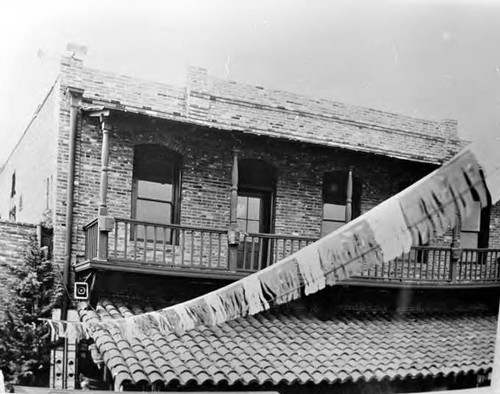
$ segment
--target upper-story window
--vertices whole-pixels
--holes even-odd
[[[324,236],[336,230],[346,223],[346,216],[348,193],[348,172],[329,172],[324,174],[323,183],[323,213],[321,231],[321,236]],[[351,217],[355,216],[358,199],[357,183],[353,181],[353,188],[349,192],[351,195]]]
[[[462,248],[484,248],[488,247],[489,229],[489,220],[490,214],[489,207],[482,208],[478,198],[474,198],[474,203],[471,205],[470,214],[466,217],[462,219],[461,226],[460,244]]]
[[[275,185],[275,170],[273,166],[261,160],[253,159],[244,159],[239,161],[237,220],[239,229],[244,232],[249,233],[271,233],[272,228]],[[268,239],[257,237],[247,238],[247,242],[240,243],[238,253],[238,268],[243,269],[253,269],[262,268],[267,265],[270,261],[271,254],[268,250],[272,247]]]
[[[238,202],[237,215],[239,229],[246,232],[253,233],[269,233],[271,229],[272,213],[272,208],[274,195],[275,173],[273,166],[261,160],[253,159],[244,159],[239,162]]]
[[[135,219],[147,222],[166,224],[178,224],[180,219],[180,208],[181,156],[169,149],[158,145],[143,145],[136,147],[134,158],[132,215]],[[137,238],[144,238],[144,227],[137,226]],[[148,227],[147,239],[154,239],[154,227]]]

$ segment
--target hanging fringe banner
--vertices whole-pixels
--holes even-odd
[[[107,330],[111,336],[117,329],[124,337],[146,335],[154,327],[162,333],[174,332],[180,334],[195,327],[216,325],[237,318],[258,313],[277,305],[292,301],[359,274],[368,267],[390,261],[409,251],[412,244],[417,245],[427,242],[431,237],[441,235],[451,226],[456,224],[457,216],[466,217],[476,199],[484,206],[500,200],[500,162],[497,158],[500,153],[500,138],[471,145],[447,163],[410,187],[332,233],[277,263],[224,287],[194,299],[161,310],[119,319],[104,319],[98,322],[73,322],[44,319],[57,336],[80,339],[89,336],[96,330]]]

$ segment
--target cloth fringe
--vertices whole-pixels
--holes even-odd
[[[368,262],[373,263],[381,262],[383,257],[381,251],[380,246],[375,239],[374,233],[368,222],[360,217],[344,226],[340,229],[328,235],[320,240],[316,245],[318,252],[322,269],[326,277],[326,284],[330,286],[335,284],[340,281],[362,272],[364,263]]]
[[[396,196],[399,201],[408,228],[412,235],[413,243],[417,245],[427,243],[434,235],[441,235],[449,228],[454,227],[457,213],[462,217],[467,217],[474,202],[474,193],[485,207],[488,201],[488,192],[481,175],[479,166],[473,155],[467,151],[455,158],[440,169],[431,174]]]
[[[256,273],[256,274],[262,285],[263,292],[268,300],[273,300],[276,305],[282,304],[300,298],[300,281],[297,261],[294,256],[283,260],[280,263],[272,265],[261,271]]]
[[[500,200],[500,160],[498,159],[500,152],[500,136],[487,141],[487,144],[483,141],[477,141],[472,144],[469,149],[476,159],[482,170],[485,178],[485,182],[491,197],[491,201],[494,202]]]
[[[411,233],[408,229],[399,201],[395,198],[390,198],[367,213],[365,218],[371,229],[376,243],[379,245],[382,255],[383,262],[388,262],[405,253],[409,252],[412,245],[412,238]]]
[[[243,279],[242,283],[244,290],[246,302],[249,308],[248,312],[251,316],[258,313],[269,308],[269,305],[267,301],[264,296],[260,280],[256,276],[250,275]]]
[[[312,294],[326,287],[326,283],[325,274],[322,268],[318,252],[314,246],[307,246],[296,253],[296,258],[301,277],[305,295]]]

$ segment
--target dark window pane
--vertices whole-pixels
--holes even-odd
[[[344,204],[346,199],[346,195],[347,179],[346,174],[337,172],[332,172],[324,174],[323,185],[323,199],[325,203],[340,204]]]
[[[153,199],[158,200],[172,202],[172,185],[167,183],[158,183],[149,181],[141,180],[137,180],[138,193],[138,197],[141,198]]]
[[[247,217],[247,211],[248,201],[248,197],[240,196],[238,196],[237,214],[237,218],[244,219],[248,218]]]
[[[154,145],[149,145],[147,146],[141,146],[136,148],[136,153],[134,163],[134,173],[136,178],[161,183],[173,183],[174,179],[175,167],[174,163],[179,162],[179,155],[164,148],[165,147]]]
[[[324,236],[336,230],[341,227],[345,224],[344,222],[328,221],[323,221],[321,235]]]
[[[260,213],[261,199],[256,197],[249,197],[248,200],[248,217],[249,219],[258,220],[260,219]]]
[[[323,215],[323,219],[330,220],[340,221],[344,222],[345,220],[345,216],[346,206],[344,205],[326,203],[324,204]]]
[[[272,165],[261,160],[255,159],[241,159],[238,164],[239,170],[239,188],[270,190],[274,187],[275,179],[275,171]]]

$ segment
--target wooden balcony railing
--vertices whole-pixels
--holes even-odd
[[[114,260],[169,267],[220,270],[227,270],[228,243],[226,230],[212,229],[198,227],[169,224],[161,224],[128,219],[116,218],[114,228],[109,234],[109,249],[108,260]]]
[[[373,266],[366,266],[358,278],[369,279],[376,281],[427,283],[471,283],[475,282],[488,283],[500,283],[500,249],[462,249],[454,259],[453,249],[444,247],[413,247],[410,253],[392,261]]]
[[[99,230],[97,218],[85,226],[85,257],[87,262],[105,261],[116,268],[133,265],[137,270],[154,267],[161,270],[185,272],[203,271],[208,276],[212,273],[236,273],[243,275],[262,269],[294,253],[314,241],[314,238],[268,234],[244,234],[238,245],[229,245],[228,230],[169,224],[162,224],[122,218],[116,218],[105,238]],[[500,284],[500,249],[463,249],[459,251],[444,247],[413,247],[410,253],[387,263],[370,266],[366,264],[360,274],[350,281],[368,283],[405,283],[438,285],[447,284]],[[229,253],[232,247],[237,248],[237,254]],[[235,261],[230,261],[230,255],[236,256]]]
[[[317,240],[314,238],[257,233],[255,234],[245,234],[238,248],[238,262],[237,264],[238,270],[253,272],[261,269],[289,256],[304,247]]]
[[[85,235],[85,260],[93,260],[98,258],[98,219],[96,218],[83,227]]]

